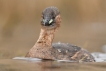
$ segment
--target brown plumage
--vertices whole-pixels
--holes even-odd
[[[54,43],[52,44],[54,37],[55,33],[58,29],[60,27],[61,19],[59,10],[55,7],[47,7],[42,13],[41,29],[41,30],[39,38],[35,44],[29,51],[26,56],[27,57],[39,58],[44,59],[59,60],[68,60],[80,62],[93,62],[95,61],[93,57],[88,51],[83,49],[80,47],[66,43]]]

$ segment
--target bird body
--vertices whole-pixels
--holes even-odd
[[[93,62],[95,61],[93,56],[86,50],[82,48],[71,44],[65,43],[52,43],[54,38],[55,33],[58,29],[60,27],[61,19],[59,10],[55,7],[47,7],[42,13],[41,29],[40,35],[37,41],[34,46],[30,49],[26,56],[27,57],[39,58],[44,59],[59,60],[68,60],[80,62]]]

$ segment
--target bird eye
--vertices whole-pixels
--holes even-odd
[[[55,17],[52,18],[55,19]]]

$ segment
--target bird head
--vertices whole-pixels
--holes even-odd
[[[44,10],[42,13],[42,17],[41,24],[42,26],[48,28],[46,27],[51,28],[55,28],[60,26],[61,20],[60,13],[58,9],[59,8],[57,8],[53,6],[52,7],[48,7],[45,9]]]

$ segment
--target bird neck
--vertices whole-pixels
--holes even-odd
[[[58,29],[60,27],[61,19],[60,15],[56,16],[56,26],[52,27],[46,27],[42,26],[41,30],[40,35],[35,45],[33,46],[38,47],[51,47],[52,45],[52,44],[54,37],[55,33]]]
[[[41,28],[41,30],[39,38],[36,43],[35,45],[42,47],[46,47],[44,46],[48,47],[51,47],[52,46],[53,38],[54,40],[54,35],[56,31],[56,29],[51,29]]]

